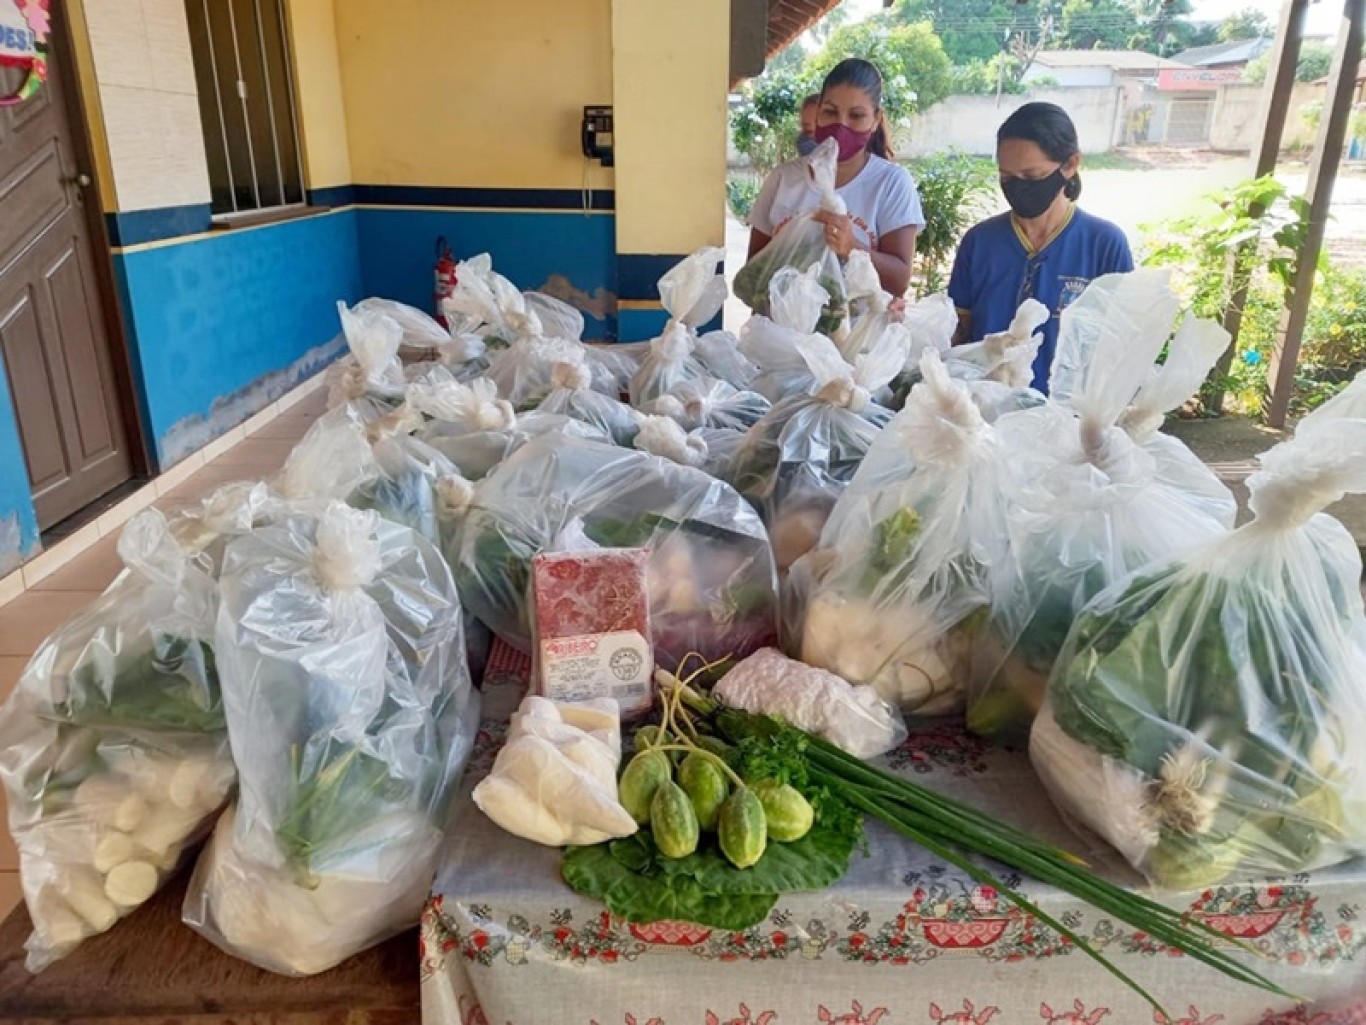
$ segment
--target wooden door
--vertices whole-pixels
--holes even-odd
[[[71,101],[75,87],[64,47],[52,48],[47,85],[19,105],[0,108],[0,348],[19,429],[40,528],[47,529],[131,478],[133,468],[120,385],[122,376],[116,372],[87,203],[98,205],[88,166],[78,163]],[[0,66],[0,93],[12,93],[23,72]]]

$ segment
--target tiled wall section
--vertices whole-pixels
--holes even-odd
[[[126,211],[208,203],[209,181],[184,0],[86,0],[85,8],[114,180],[116,209]]]

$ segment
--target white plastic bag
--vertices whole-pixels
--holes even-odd
[[[948,362],[953,339],[958,327],[958,313],[951,299],[943,292],[924,297],[906,306],[900,316],[900,321],[910,335],[907,364],[891,386],[890,408],[901,409],[910,390],[920,379],[920,361],[926,351],[935,351]]]
[[[379,470],[375,462],[366,427],[358,415],[344,407],[327,412],[314,423],[290,453],[281,469],[270,482],[272,492],[282,499],[293,502],[313,500],[344,500],[378,476]]]
[[[549,548],[567,525],[579,521],[591,542],[606,547],[650,548],[649,583],[654,653],[659,664],[670,670],[691,651],[710,659],[744,655],[776,640],[776,585],[768,538],[756,514],[732,489],[702,471],[638,452],[556,433],[531,440],[480,482],[461,530],[459,552],[452,560],[461,592],[472,611],[506,642],[526,652],[531,642],[527,587],[532,556]]]
[[[401,327],[400,348],[421,351],[440,348],[451,341],[451,333],[432,317],[418,308],[393,300],[376,297],[369,297],[356,304],[352,311],[362,315],[373,313],[386,315]]]
[[[859,356],[853,368],[844,361],[832,341],[820,335],[807,335],[796,342],[798,352],[808,364],[816,388],[812,395],[799,394],[779,402],[748,432],[726,477],[758,508],[770,531],[780,572],[785,570],[815,545],[831,508],[853,475],[879,430],[891,419],[893,413],[873,402],[870,393],[885,386],[904,364],[905,336],[889,333],[880,338],[874,350]]]
[[[693,354],[712,377],[741,389],[746,388],[758,372],[758,368],[740,351],[737,337],[729,331],[721,330],[702,334],[697,340]]]
[[[1352,408],[1366,397],[1366,377],[1357,377],[1337,406],[1330,402],[1301,420],[1293,438],[1261,455],[1261,469],[1248,480],[1255,520],[1235,532],[1212,538],[1186,554],[1142,569],[1104,592],[1085,608],[1073,629],[1048,686],[1048,702],[1031,735],[1031,756],[1050,793],[1068,816],[1103,837],[1158,886],[1184,890],[1216,886],[1232,875],[1289,876],[1366,852],[1366,751],[1357,738],[1366,714],[1366,623],[1360,590],[1361,564],[1356,543],[1342,525],[1320,511],[1347,493],[1366,493],[1366,408]]]
[[[670,391],[683,381],[709,376],[707,370],[695,355],[699,327],[712,319],[722,308],[727,294],[724,276],[716,272],[726,253],[719,247],[708,247],[688,256],[659,279],[658,287],[663,307],[670,318],[661,334],[649,343],[648,350],[631,380],[629,390],[632,405],[640,408]]]
[[[1041,703],[1048,674],[1077,613],[1098,592],[1147,563],[1181,554],[1224,534],[1233,523],[1233,500],[1213,506],[1205,489],[1195,493],[1159,476],[1156,457],[1117,425],[1151,371],[1172,330],[1180,306],[1164,271],[1145,270],[1099,278],[1063,313],[1054,368],[1066,399],[1004,416],[996,424],[1014,474],[1009,516],[1012,558],[1004,579],[995,582],[990,625],[981,632],[980,658],[968,711],[969,726],[987,735],[1021,738]]]
[[[758,372],[748,386],[773,402],[811,391],[815,384],[811,369],[797,349],[797,341],[815,332],[822,307],[830,297],[819,281],[819,267],[813,266],[804,272],[793,268],[783,268],[775,273],[770,288],[770,314],[751,317],[742,328],[739,345],[741,353],[757,367]]]
[[[174,870],[184,849],[201,835],[226,798],[234,777],[212,644],[218,596],[216,582],[197,555],[214,541],[203,518],[186,526],[196,548],[179,543],[163,515],[153,508],[136,515],[125,527],[118,545],[125,569],[98,599],[41,644],[0,713],[0,776],[6,789],[10,828],[20,855],[21,882],[34,930],[26,944],[28,969],[36,972],[69,953],[86,938],[105,931],[152,896]]]
[[[540,414],[565,416],[583,422],[618,445],[629,446],[639,430],[634,409],[622,402],[592,389],[592,373],[584,359],[577,359],[554,364],[551,371],[551,389],[537,407]]]
[[[973,639],[990,601],[990,574],[1007,559],[1005,481],[1008,470],[992,427],[983,420],[964,383],[950,379],[935,351],[922,356],[923,383],[913,390],[906,405],[873,442],[852,481],[836,503],[823,532],[819,551],[807,557],[821,564],[809,582],[800,649],[803,662],[831,670],[852,683],[873,686],[882,697],[909,714],[935,715],[960,711],[972,665]]]
[[[900,714],[870,687],[853,687],[835,674],[797,662],[772,648],[760,650],[731,669],[716,685],[712,694],[725,705],[757,714],[778,716],[798,728],[821,736],[855,757],[870,759],[886,753],[904,741],[908,733]]]
[[[549,846],[586,845],[631,835],[639,826],[618,801],[616,772],[620,759],[620,712],[613,698],[600,698],[578,704],[560,703],[541,696],[527,695],[511,719],[506,742],[499,752],[489,775],[475,786],[472,796],[476,805],[506,832]]]
[[[669,393],[658,398],[645,406],[643,411],[651,414],[669,416],[687,429],[704,427],[746,430],[759,420],[771,407],[769,400],[757,392],[739,390],[726,382],[710,378],[683,381]]]
[[[593,374],[592,387],[607,396],[615,399],[619,393],[615,376],[600,363],[595,365],[589,355],[590,349],[577,341],[538,336],[519,339],[492,357],[486,378],[495,383],[501,396],[511,402],[518,412],[532,410],[541,403],[554,387],[553,374],[557,363],[587,362]]]
[[[811,214],[802,214],[794,217],[778,231],[777,235],[736,274],[733,286],[736,295],[758,315],[770,315],[771,287],[776,274],[784,268],[796,268],[804,271],[814,264],[818,266],[819,281],[829,295],[815,329],[828,336],[840,339],[847,328],[848,302],[844,278],[838,258],[826,243],[825,226]],[[808,158],[813,181],[820,195],[819,211],[843,215],[849,212],[835,185],[838,161],[838,144],[833,140],[825,140]]]
[[[223,817],[193,876],[183,909],[186,923],[230,953],[270,970],[299,976],[318,972],[416,923],[435,869],[453,790],[472,746],[479,702],[466,673],[459,602],[448,570],[434,547],[406,528],[335,502],[319,513],[297,513],[231,543],[227,552],[216,638],[229,738],[240,775],[236,815]]]
[[[337,307],[350,356],[328,369],[328,407],[351,405],[366,419],[382,415],[402,400],[405,379],[398,351],[403,339],[403,326],[382,309],[357,307],[349,310],[340,300]]]
[[[537,412],[517,414],[506,400],[498,398],[496,386],[485,378],[466,383],[445,382],[435,394],[414,395],[410,389],[409,401],[430,417],[417,435],[448,458],[466,479],[481,480],[491,469],[533,437],[549,432],[561,432],[605,441],[611,439],[589,424],[564,416]]]

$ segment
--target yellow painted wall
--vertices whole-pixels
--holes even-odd
[[[510,188],[581,188],[586,170],[578,141],[583,105],[612,103],[611,0],[394,0],[380,5],[371,0],[334,0],[352,174],[355,183]],[[611,188],[612,175],[593,163],[588,180],[594,188]],[[660,5],[691,7],[691,0]]]
[[[617,248],[619,253],[687,253],[706,245],[723,245],[725,192],[729,53],[729,0],[612,0],[612,19],[616,157]]]
[[[305,180],[310,189],[350,184],[352,179],[342,80],[333,0],[288,0],[288,16],[300,133],[304,150]]]

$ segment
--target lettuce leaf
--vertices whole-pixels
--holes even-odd
[[[770,842],[762,858],[749,869],[737,869],[710,843],[684,859],[668,859],[659,854],[647,831],[608,843],[566,850],[561,871],[567,884],[581,894],[602,900],[611,912],[631,922],[644,923],[662,920],[679,920],[709,927],[739,931],[764,921],[781,892],[822,890],[846,874],[858,833],[847,821],[835,824],[818,822],[803,839],[790,843]]]

